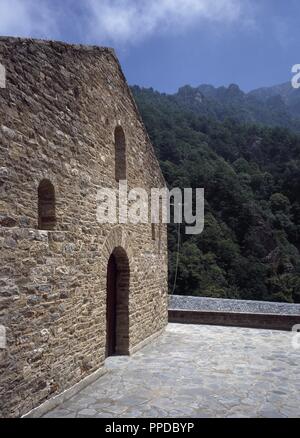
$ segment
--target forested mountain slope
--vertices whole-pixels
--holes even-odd
[[[138,87],[131,87],[149,134],[154,145],[169,187],[205,187],[205,230],[200,236],[189,236],[181,232],[181,242],[178,275],[175,294],[295,302],[300,302],[300,137],[282,127],[265,127],[242,122],[241,118],[225,112],[222,117],[209,112],[202,113],[185,99],[179,99],[177,95],[170,96]],[[170,270],[170,291],[173,287],[177,242],[177,226],[169,225]]]

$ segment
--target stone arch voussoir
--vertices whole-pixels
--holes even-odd
[[[128,258],[130,268],[132,267],[133,257],[132,250],[129,243],[129,239],[125,230],[121,226],[117,226],[112,229],[107,237],[104,242],[101,253],[103,263],[106,268],[109,259],[112,253],[115,249],[119,247],[123,249],[126,253]]]

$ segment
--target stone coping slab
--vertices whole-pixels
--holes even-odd
[[[184,296],[173,295],[169,297],[169,310],[197,311],[214,312],[239,313],[254,314],[287,315],[300,316],[300,304],[281,303],[253,301],[247,300],[242,300],[211,298],[202,297]]]

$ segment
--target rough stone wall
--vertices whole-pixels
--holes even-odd
[[[115,179],[114,132],[116,126],[121,125],[126,136],[128,186],[146,188],[161,187],[165,184],[155,155],[113,50],[104,48],[68,45],[63,43],[0,38],[0,63],[5,65],[7,73],[6,89],[0,89],[0,323],[7,328],[7,349],[0,350],[0,416],[21,416],[48,399],[70,387],[102,366],[105,358],[106,328],[106,273],[108,259],[115,247],[122,247],[127,253],[130,271],[129,292],[129,345],[131,349],[167,324],[167,246],[166,227],[161,224],[161,241],[152,240],[151,224],[99,225],[96,219],[96,192],[99,187],[118,187]],[[45,177],[55,186],[57,223],[53,231],[38,230],[38,185]]]

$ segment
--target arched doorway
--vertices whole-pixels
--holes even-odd
[[[124,249],[120,247],[116,247],[112,253],[109,259],[107,267],[107,291],[106,314],[106,357],[114,355],[129,355],[129,282],[130,278],[129,263],[127,255]]]

